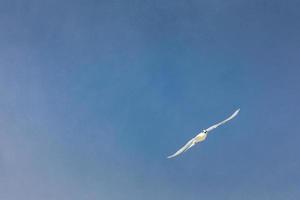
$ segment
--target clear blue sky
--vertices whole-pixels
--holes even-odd
[[[299,126],[300,78],[300,2],[295,0],[251,0],[202,0],[174,1],[158,0],[109,0],[105,1],[61,0],[42,1],[38,0],[0,0],[0,200],[140,200],[183,200],[214,199],[233,200],[300,200],[300,130]],[[205,142],[192,148],[189,152],[171,161],[165,158],[201,130],[226,117],[239,107],[242,112],[232,121],[213,132]]]

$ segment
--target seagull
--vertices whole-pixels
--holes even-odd
[[[186,143],[186,144],[175,153],[174,154],[167,157],[168,158],[172,158],[179,155],[180,154],[186,151],[192,147],[197,143],[201,142],[205,140],[209,132],[226,123],[235,117],[239,113],[240,109],[238,109],[228,118],[223,121],[216,124],[212,126],[207,129],[204,130],[197,135]]]

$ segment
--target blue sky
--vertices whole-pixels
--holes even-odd
[[[140,1],[136,0],[120,1],[76,1],[0,0],[0,199],[11,200],[25,199],[32,200],[83,200],[182,199],[275,200],[280,199],[295,200],[300,198],[299,119],[300,81],[299,77],[300,23],[300,2],[295,0],[279,1],[214,0],[210,1],[168,1],[164,0]],[[171,161],[166,158],[197,133],[231,114],[236,108],[241,108],[241,112],[234,120],[218,129],[203,143],[194,147],[187,153]]]

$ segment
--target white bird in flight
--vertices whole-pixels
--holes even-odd
[[[196,144],[196,143],[201,142],[205,140],[209,132],[218,127],[224,124],[232,119],[239,113],[240,109],[238,109],[228,118],[223,121],[212,126],[207,129],[204,130],[197,135],[192,139],[189,141],[181,148],[175,153],[172,155],[168,156],[168,158],[172,158],[179,155],[180,154],[186,151]]]

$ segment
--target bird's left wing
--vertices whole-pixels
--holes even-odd
[[[193,146],[194,146],[195,142],[195,139],[194,138],[189,141],[181,148],[175,153],[173,155],[166,157],[168,158],[172,158],[179,155],[180,154],[186,151]]]
[[[205,130],[208,132],[211,131],[221,125],[224,124],[232,119],[239,113],[240,109],[239,109],[235,111],[230,117],[219,123],[212,126]]]

